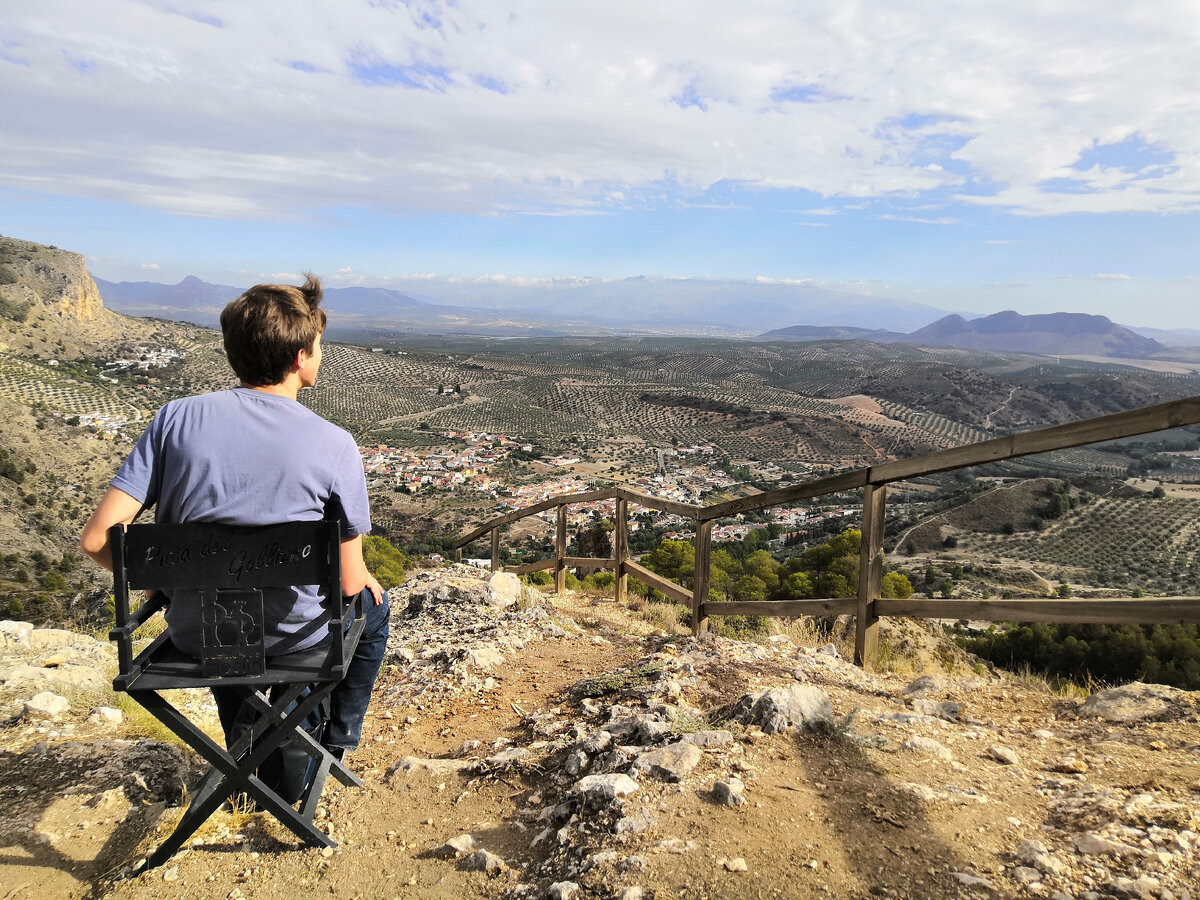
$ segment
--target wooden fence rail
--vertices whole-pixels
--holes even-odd
[[[455,558],[461,560],[463,547],[486,534],[490,537],[492,571],[498,571],[500,527],[553,508],[556,510],[555,557],[508,569],[521,574],[554,569],[556,591],[564,591],[566,568],[579,567],[612,570],[616,576],[615,594],[618,601],[625,601],[629,574],[690,607],[694,632],[705,629],[710,615],[825,616],[847,614],[855,615],[855,662],[870,667],[876,655],[879,617],[904,616],[992,621],[1045,621],[1067,623],[1200,623],[1200,598],[1187,597],[1074,600],[1046,598],[948,600],[881,598],[886,487],[893,482],[956,469],[1200,423],[1200,396],[1148,407],[1020,433],[858,469],[759,494],[704,507],[656,498],[622,487],[556,496],[496,518],[455,539]],[[858,596],[854,598],[775,601],[709,601],[713,524],[716,519],[855,489],[863,490],[862,534]],[[628,504],[673,513],[696,521],[695,561],[692,591],[666,579],[629,558]],[[567,557],[567,510],[570,505],[612,499],[616,501],[613,557],[609,559]]]

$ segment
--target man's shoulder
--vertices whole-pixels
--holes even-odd
[[[232,388],[172,400],[163,406],[158,415],[167,420],[211,413],[222,417],[251,416],[279,422],[280,426],[302,433],[309,439],[317,439],[330,444],[342,443],[357,447],[354,437],[347,431],[295,400],[245,389]]]
[[[333,442],[340,442],[357,447],[357,443],[352,435],[348,431],[333,423],[306,407],[302,407],[306,414],[305,418],[312,433],[320,434],[323,439]]]

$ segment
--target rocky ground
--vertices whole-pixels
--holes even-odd
[[[105,690],[112,651],[91,637],[0,623],[0,898],[292,898],[300,893],[345,897],[664,898],[1200,897],[1200,712],[1196,695],[1138,684],[1068,700],[1035,680],[979,674],[968,666],[902,675],[863,673],[842,658],[836,645],[803,646],[782,633],[759,643],[664,633],[605,598],[532,595],[508,575],[489,580],[463,567],[416,574],[396,595],[392,637],[362,746],[349,760],[366,782],[362,790],[329,786],[317,816],[340,847],[325,851],[302,848],[290,833],[261,814],[226,808],[211,819],[186,849],[162,868],[132,877],[131,870],[171,828],[199,768],[194,757]],[[184,701],[213,728],[215,711],[203,696]],[[924,654],[921,659],[952,661],[954,653]]]

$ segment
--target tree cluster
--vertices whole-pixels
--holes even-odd
[[[1029,669],[1084,684],[1125,682],[1133,680],[1166,684],[1188,690],[1200,690],[1200,625],[1080,625],[1033,623],[1001,629],[993,628],[981,635],[957,634],[956,641],[968,651],[1007,669]]]
[[[824,543],[785,560],[777,560],[763,547],[770,536],[769,529],[756,529],[739,542],[726,542],[713,549],[709,588],[709,599],[750,601],[850,597],[857,595],[860,559],[861,531],[847,529]],[[640,560],[651,571],[690,589],[694,583],[695,551],[693,542],[667,539]],[[904,573],[891,572],[884,575],[882,596],[904,598],[913,594],[913,587]]]

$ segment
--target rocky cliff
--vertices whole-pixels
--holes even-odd
[[[73,358],[119,336],[134,337],[145,328],[141,323],[120,317],[105,308],[97,285],[88,272],[83,255],[36,243],[0,236],[0,350],[60,358]]]

